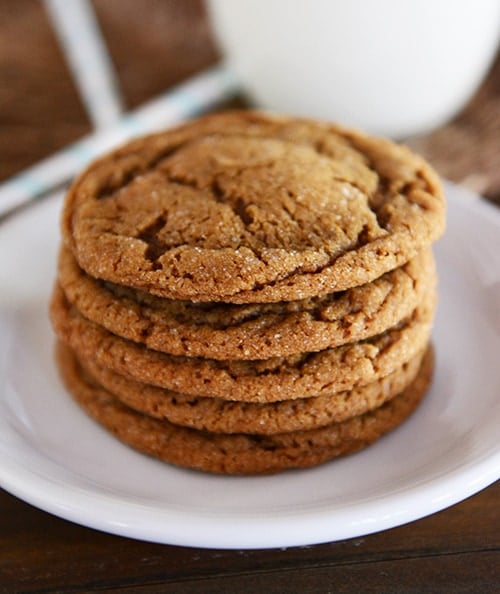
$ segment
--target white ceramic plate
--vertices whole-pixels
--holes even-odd
[[[0,226],[0,485],[15,495],[58,516],[116,534],[169,544],[226,548],[260,548],[312,544],[363,535],[412,521],[451,505],[486,487],[500,477],[500,364],[500,213],[477,197],[452,186],[447,186],[449,205],[448,231],[436,248],[441,279],[441,295],[434,336],[437,355],[437,372],[430,394],[409,421],[365,451],[309,470],[288,472],[270,477],[242,478],[220,477],[174,468],[134,452],[111,437],[84,414],[64,392],[52,362],[53,336],[47,320],[47,303],[55,272],[60,200],[54,197]]]

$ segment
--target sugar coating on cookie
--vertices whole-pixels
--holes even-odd
[[[411,313],[420,302],[430,286],[436,286],[436,272],[432,254],[428,249],[409,262],[371,282],[345,291],[299,301],[258,304],[195,303],[162,298],[140,291],[92,278],[79,268],[71,252],[64,248],[60,253],[58,275],[59,281],[69,302],[87,318],[115,334],[146,346],[154,350],[171,354],[218,359],[263,359],[309,351],[317,351],[370,337],[396,324]]]
[[[433,367],[432,353],[428,352],[414,381],[399,395],[374,410],[339,423],[334,423],[317,429],[289,432],[266,436],[242,433],[231,435],[203,431],[182,427],[141,414],[127,407],[85,373],[69,349],[63,348],[58,351],[58,365],[67,388],[86,412],[123,442],[139,451],[169,463],[193,469],[222,474],[257,474],[274,473],[288,469],[309,467],[362,449],[402,423],[415,410],[425,394],[431,382]]]
[[[136,140],[92,164],[74,183],[66,198],[62,225],[64,240],[82,268],[92,276],[174,299],[244,303],[303,299],[342,290],[369,282],[408,261],[442,234],[446,209],[438,178],[424,160],[402,146],[328,124],[248,112],[209,115],[174,130]]]
[[[132,409],[155,418],[167,420],[174,424],[217,433],[248,433],[263,435],[318,428],[333,423],[338,423],[377,408],[404,390],[415,378],[421,367],[422,361],[427,351],[422,351],[388,375],[368,384],[333,394],[271,403],[249,403],[186,395],[131,380],[88,360],[82,361],[73,353],[81,367],[88,376]]]
[[[236,360],[220,361],[215,359],[174,356],[152,350],[117,336],[83,317],[66,299],[60,287],[56,285],[51,304],[51,316],[54,329],[61,340],[75,350],[80,358],[94,361],[105,367],[135,380],[192,395],[251,402],[272,402],[334,393],[373,381],[390,373],[409,360],[425,347],[430,336],[435,307],[435,292],[433,287],[410,316],[393,327],[371,338],[315,353],[301,353],[287,357],[278,357],[262,360]]]

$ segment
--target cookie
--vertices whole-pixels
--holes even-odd
[[[64,239],[82,268],[91,276],[173,299],[243,303],[299,300],[348,289],[371,281],[409,261],[441,235],[445,219],[445,203],[439,179],[425,161],[404,147],[325,123],[246,112],[209,115],[173,130],[136,140],[93,163],[71,186],[65,201],[62,224]]]
[[[367,284],[341,292],[302,301],[244,305],[213,303],[196,303],[165,299],[132,289],[94,279],[79,268],[69,249],[62,249],[59,258],[59,281],[69,301],[87,318],[104,327],[114,334],[145,345],[151,349],[171,354],[219,359],[260,359],[321,350],[364,339],[384,331],[409,315],[422,299],[430,284],[435,285],[435,269],[433,255],[427,250],[406,264]]]
[[[123,442],[139,451],[175,465],[216,473],[233,474],[275,473],[286,469],[306,467],[319,464],[336,457],[355,452],[375,441],[385,433],[400,425],[415,409],[428,389],[432,374],[432,358],[427,356],[421,369],[413,383],[400,394],[375,410],[340,423],[336,423],[317,429],[264,436],[245,434],[225,435],[181,427],[165,421],[161,421],[133,411],[96,383],[81,369],[69,349],[63,347],[58,354],[59,367],[67,389],[86,412]]]
[[[167,420],[174,424],[217,433],[249,433],[266,435],[293,431],[313,429],[333,423],[338,423],[377,408],[404,390],[415,378],[421,366],[424,353],[421,352],[387,376],[366,385],[355,387],[351,390],[331,395],[264,404],[239,402],[185,395],[130,380],[95,363],[78,361],[87,376],[119,399],[124,404],[137,411],[152,417]]]
[[[221,361],[213,359],[175,356],[155,351],[114,335],[100,326],[86,319],[67,301],[61,288],[56,285],[51,302],[51,315],[53,326],[59,338],[73,349],[81,359],[92,361],[134,380],[192,395],[251,402],[270,402],[330,394],[350,389],[356,385],[367,384],[394,371],[424,348],[430,336],[435,305],[434,287],[409,317],[394,327],[369,339],[322,351],[261,360],[239,360]]]

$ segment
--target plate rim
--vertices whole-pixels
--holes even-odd
[[[339,510],[328,510],[325,506],[318,510],[280,512],[279,516],[262,520],[249,516],[242,520],[231,515],[222,518],[217,517],[217,532],[212,532],[214,518],[196,511],[159,509],[155,507],[144,508],[143,504],[130,502],[98,492],[86,490],[68,504],[68,485],[55,484],[47,477],[38,477],[39,487],[35,491],[29,488],[34,474],[29,472],[23,478],[23,471],[0,476],[0,484],[6,491],[28,503],[55,516],[83,526],[120,536],[166,545],[206,548],[231,549],[265,549],[313,545],[359,537],[404,525],[441,511],[461,502],[491,485],[499,478],[500,464],[500,450],[480,461],[456,468],[443,476],[436,477],[426,484],[424,492],[420,483],[399,493],[377,497],[375,502],[371,502],[371,514],[384,512],[377,521],[355,521],[354,517],[365,504],[348,505]],[[249,535],[241,537],[241,527],[237,523],[249,523],[267,531],[265,540],[255,536],[261,530],[252,530]],[[339,512],[350,520],[332,535],[331,521]],[[140,512],[133,520],[126,523],[120,520],[122,512]],[[389,513],[385,510],[394,507],[394,502],[405,508],[407,512]],[[144,525],[144,515],[149,521],[151,513],[155,515],[156,526]],[[308,535],[312,523],[317,536],[311,539]],[[0,456],[0,471],[5,472],[6,466]],[[294,521],[292,526],[287,525],[287,519],[293,515]],[[102,507],[96,515],[95,503],[100,503]],[[235,524],[239,535],[235,540]],[[413,504],[418,496],[419,506]],[[165,526],[169,526],[170,530],[165,532]],[[449,494],[444,498],[443,490]],[[110,511],[115,512],[106,517]]]

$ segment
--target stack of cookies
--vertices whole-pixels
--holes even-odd
[[[427,163],[404,147],[329,124],[248,112],[234,112],[203,117],[176,129],[134,141],[92,164],[72,185],[64,205],[58,275],[51,305],[51,318],[58,338],[57,359],[66,387],[89,414],[128,445],[170,463],[212,472],[235,474],[271,473],[288,468],[311,466],[364,447],[408,418],[429,387],[433,364],[429,341],[436,302],[436,274],[430,245],[444,230],[445,206],[439,181]]]

